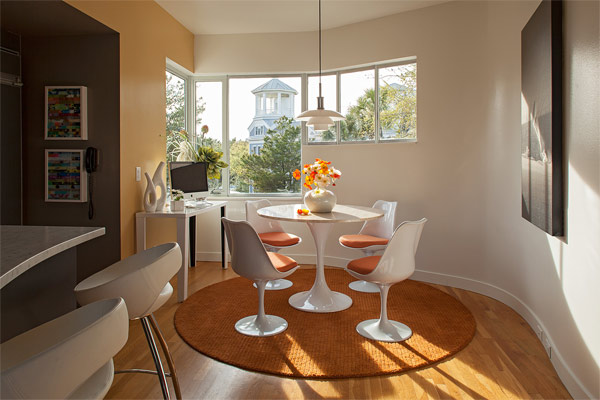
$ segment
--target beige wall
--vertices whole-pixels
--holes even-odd
[[[565,2],[566,186],[566,238],[552,238],[520,217],[520,32],[539,2],[453,2],[327,31],[323,35],[323,69],[343,67],[412,56],[418,58],[418,144],[369,144],[303,147],[303,162],[319,157],[332,161],[344,174],[335,189],[340,203],[369,205],[379,198],[399,201],[397,221],[428,217],[417,255],[418,279],[447,283],[488,294],[508,304],[524,316],[534,330],[540,324],[552,347],[552,361],[573,396],[600,397],[598,382],[600,358],[600,322],[595,305],[599,304],[600,262],[600,205],[598,55],[598,2]],[[195,72],[200,74],[291,72],[317,69],[316,36],[303,33],[279,35],[236,35],[196,36],[195,43]],[[327,244],[328,263],[341,265],[358,254],[337,245],[338,234],[358,229],[358,225],[335,228]],[[289,225],[306,239],[291,255],[303,260],[315,250],[306,228]],[[231,207],[232,216],[244,218],[242,206]],[[198,250],[210,252],[201,243]]]
[[[121,256],[125,257],[134,253],[134,237],[135,231],[134,216],[135,212],[142,210],[142,198],[146,180],[135,182],[135,166],[141,166],[142,173],[147,172],[152,176],[159,162],[165,160],[166,139],[165,134],[165,75],[166,57],[188,69],[193,70],[193,35],[153,1],[87,1],[67,0],[68,3],[118,32],[120,36],[120,83],[121,137],[120,141],[121,183],[120,189],[121,207]],[[161,229],[167,231],[174,239],[174,224],[162,224]],[[159,240],[157,232],[150,232],[149,246]]]

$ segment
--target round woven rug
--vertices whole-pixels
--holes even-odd
[[[265,292],[265,313],[285,318],[289,325],[286,331],[278,335],[262,338],[245,336],[235,330],[234,325],[239,319],[257,313],[258,301],[257,291],[248,279],[236,278],[221,282],[199,290],[178,307],[174,317],[176,329],[185,342],[198,351],[212,358],[244,369],[298,378],[346,378],[393,374],[430,365],[453,355],[466,346],[474,336],[476,324],[471,312],[455,298],[426,284],[410,280],[391,286],[388,299],[388,318],[407,324],[413,331],[412,337],[401,343],[384,343],[363,338],[355,330],[356,324],[367,319],[378,318],[380,309],[380,294],[359,293],[348,289],[348,283],[355,280],[342,270],[325,269],[326,280],[331,289],[349,295],[353,300],[352,306],[344,311],[322,314],[299,311],[288,305],[288,298],[297,292],[309,290],[315,279],[315,269],[301,269],[288,277],[294,284],[290,289]]]

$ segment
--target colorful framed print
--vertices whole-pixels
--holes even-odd
[[[45,201],[50,202],[87,202],[87,177],[83,163],[85,150],[51,149],[46,149],[45,154]]]
[[[45,140],[87,140],[87,88],[84,86],[45,86]]]

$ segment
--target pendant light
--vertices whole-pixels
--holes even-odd
[[[315,131],[319,132],[327,130],[337,121],[345,120],[345,116],[335,111],[324,109],[324,99],[322,95],[322,90],[321,77],[322,73],[321,64],[321,0],[319,0],[319,14],[318,12],[319,20],[319,95],[317,98],[317,109],[313,110],[308,110],[300,114],[295,119],[301,121],[306,121],[307,125],[312,127]]]

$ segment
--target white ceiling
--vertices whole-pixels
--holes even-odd
[[[318,0],[154,0],[163,8],[194,34],[228,34],[314,31],[318,29]],[[322,0],[322,29],[328,29],[442,3],[449,0]]]

